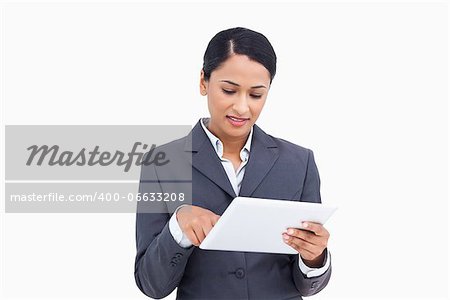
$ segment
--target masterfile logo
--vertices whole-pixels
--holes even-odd
[[[128,172],[133,162],[135,155],[136,157],[135,165],[140,166],[141,164],[148,165],[152,163],[159,166],[169,163],[169,160],[165,160],[166,153],[162,152],[158,152],[154,155],[153,153],[156,147],[156,144],[151,145],[151,149],[148,151],[148,155],[144,156],[145,152],[140,152],[136,150],[143,144],[139,142],[135,142],[132,149],[128,154],[121,151],[116,151],[112,153],[108,151],[100,152],[98,144],[92,151],[85,150],[87,148],[82,148],[80,152],[76,153],[69,151],[62,151],[58,145],[49,146],[45,145],[39,146],[34,144],[26,149],[30,151],[30,155],[26,163],[27,166],[34,164],[41,166],[45,162],[50,166],[58,165],[63,166],[71,166],[75,164],[79,166],[85,166],[83,165],[93,166],[97,164],[103,166],[107,166],[116,163],[117,166],[124,166],[124,172]],[[142,147],[144,151],[149,147],[146,143]]]

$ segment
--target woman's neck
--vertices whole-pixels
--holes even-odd
[[[239,155],[240,152],[244,146],[246,142],[248,135],[246,137],[240,138],[235,138],[227,140],[226,138],[220,138],[223,144],[223,152],[224,154],[235,155]]]
[[[223,153],[226,154],[224,153],[231,155],[239,155],[240,152],[244,146],[248,138],[249,132],[245,135],[241,137],[232,137],[228,136],[224,133],[214,127],[211,123],[212,122],[207,122],[206,126],[207,126],[208,130],[212,133],[218,138],[219,138],[223,145]]]

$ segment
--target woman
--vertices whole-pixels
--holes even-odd
[[[330,253],[326,250],[329,234],[322,225],[314,223],[299,224],[304,230],[291,228],[281,235],[283,240],[297,251],[298,255],[203,250],[198,247],[229,204],[237,195],[241,196],[314,202],[320,203],[320,180],[312,151],[281,139],[270,136],[255,124],[264,106],[276,69],[276,55],[270,43],[263,34],[241,27],[220,31],[209,43],[204,56],[204,62],[200,77],[200,94],[207,97],[210,117],[200,119],[187,137],[168,143],[160,148],[176,157],[183,157],[187,152],[192,157],[192,165],[185,165],[192,169],[192,205],[182,205],[173,210],[168,206],[158,213],[137,213],[137,251],[135,269],[136,282],[141,291],[152,298],[162,298],[168,295],[178,286],[177,299],[297,299],[317,293],[327,285],[331,274]],[[157,181],[162,178],[175,178],[178,169],[168,170],[147,166],[142,168],[140,192],[149,191],[142,178],[151,178]],[[163,192],[166,187],[160,183],[156,188]]]

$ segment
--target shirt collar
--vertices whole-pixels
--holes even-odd
[[[207,127],[208,121],[209,123],[210,118],[201,118],[201,122],[200,122],[203,128],[214,148],[216,152],[220,159],[222,159],[223,153],[223,143],[212,133],[211,133]],[[240,153],[240,157],[242,161],[247,161],[250,153],[252,137],[253,133],[253,127],[252,125],[250,132],[250,133],[244,146],[241,150]]]

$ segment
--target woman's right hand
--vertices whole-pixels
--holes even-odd
[[[191,205],[187,205],[180,208],[177,212],[176,217],[179,225],[185,235],[186,235],[193,245],[198,246],[205,238],[212,228],[217,222],[220,216],[207,209],[200,207]]]

